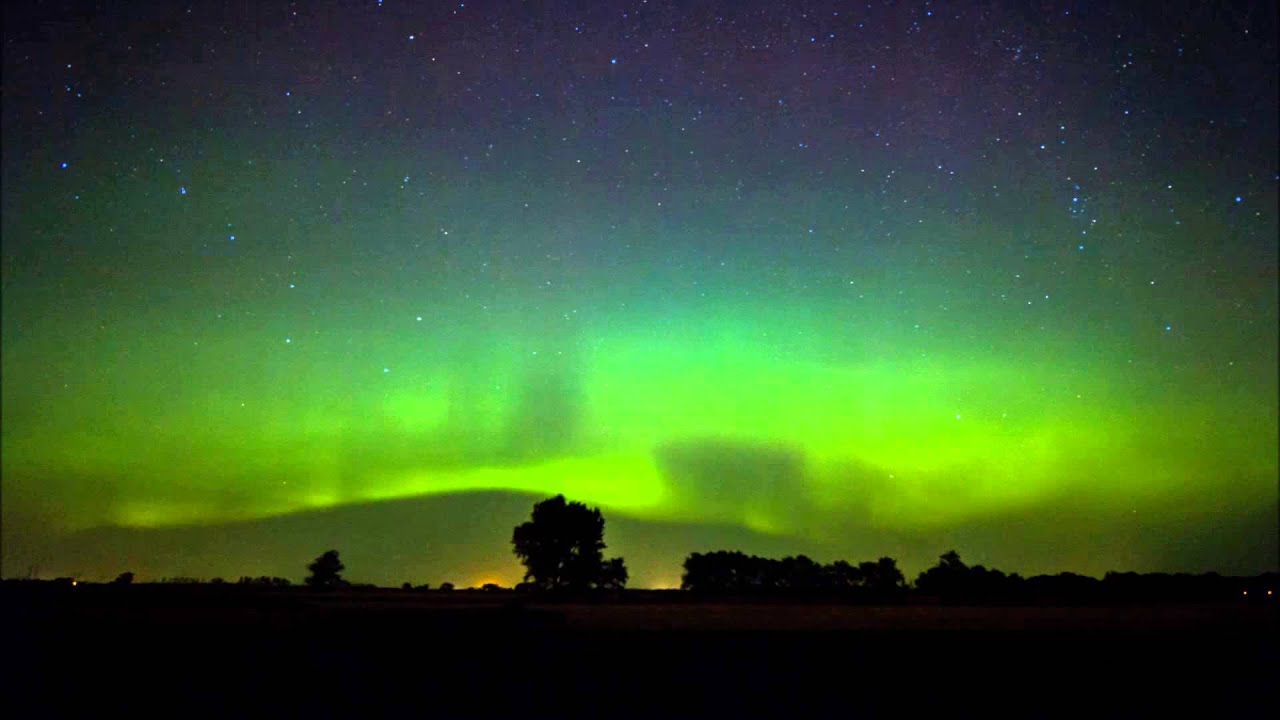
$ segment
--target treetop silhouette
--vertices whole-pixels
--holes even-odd
[[[530,520],[514,528],[512,537],[513,551],[526,569],[524,581],[538,590],[581,591],[593,589],[620,589],[625,586],[628,575],[622,558],[603,559],[605,520],[598,508],[588,508],[584,503],[567,501],[562,494],[534,504]]]

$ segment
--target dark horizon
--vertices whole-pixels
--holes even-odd
[[[299,584],[307,562],[324,546],[341,550],[348,568],[345,574],[350,582],[397,589],[404,582],[435,587],[447,581],[459,588],[476,588],[491,583],[510,589],[520,582],[523,569],[511,552],[510,527],[527,517],[530,505],[543,497],[531,494],[469,493],[462,495],[361,504],[301,515],[196,527],[142,529],[102,528],[71,536],[59,550],[62,557],[74,557],[93,571],[65,571],[57,564],[2,568],[4,579],[23,579],[33,572],[40,579],[68,578],[104,584],[126,570],[135,574],[138,583],[161,582],[167,578],[234,581],[241,577],[282,577]],[[700,544],[705,525],[638,522],[623,516],[617,518],[605,511],[607,552],[623,556],[633,570],[628,589],[679,589],[683,560],[690,554],[729,550],[765,557],[808,556],[819,562],[874,560],[886,556],[895,558],[909,582],[947,550],[958,550],[967,563],[1027,576],[1067,573],[1100,579],[1108,572],[1131,572],[1252,577],[1278,570],[1275,566],[1253,570],[1247,566],[1157,567],[1141,571],[1128,566],[1085,570],[1071,567],[1006,565],[967,551],[965,543],[942,547],[928,537],[898,538],[886,545],[904,555],[878,549],[868,541],[848,543],[846,551],[832,546],[823,547],[727,527],[718,528],[713,536],[724,539],[723,546]],[[361,533],[373,517],[388,524],[380,533]],[[986,531],[994,536],[1005,531],[1006,523],[996,522]],[[1202,541],[1205,558],[1224,551]],[[1258,535],[1264,534],[1267,517],[1256,518]],[[1032,547],[1024,550],[1023,557],[1041,556]],[[980,546],[983,534],[969,536]],[[669,566],[662,564],[665,557],[676,558]],[[422,518],[446,518],[442,521],[423,522]],[[663,539],[655,545],[648,537]]]

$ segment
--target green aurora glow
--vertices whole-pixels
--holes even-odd
[[[659,181],[649,171],[717,141],[716,132],[682,135],[655,114],[650,121],[616,120],[613,143],[584,152],[600,169],[582,170],[566,157],[548,165],[536,142],[496,135],[508,158],[461,168],[439,141],[392,128],[362,143],[346,110],[307,106],[322,118],[316,129],[281,114],[263,131],[213,109],[210,121],[188,125],[182,110],[164,111],[149,124],[92,113],[56,147],[5,131],[2,455],[7,575],[37,560],[61,569],[75,562],[46,556],[46,539],[106,527],[211,526],[365,502],[493,490],[566,495],[602,506],[608,518],[739,527],[837,552],[883,554],[872,541],[842,544],[851,531],[951,538],[958,529],[1015,516],[1037,518],[1054,548],[1034,570],[1179,569],[1205,561],[1092,548],[1087,515],[1111,529],[1150,518],[1195,533],[1275,510],[1277,499],[1276,185],[1262,173],[1224,192],[1191,161],[1147,167],[1117,138],[1040,172],[1031,152],[989,146],[953,186],[919,168],[885,179],[900,158],[874,147],[817,175],[784,168],[768,175],[673,168]],[[1079,224],[1067,211],[1073,182],[1093,194],[1087,247],[1076,248]],[[1261,554],[1221,561],[1254,568],[1275,558],[1266,538],[1250,540]],[[640,581],[672,575],[680,556],[635,573]],[[990,563],[1009,557],[996,542],[977,550]],[[748,164],[751,141],[723,152]],[[509,581],[509,556],[492,565]]]

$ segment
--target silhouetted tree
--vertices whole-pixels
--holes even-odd
[[[401,589],[405,591],[409,591],[413,590],[413,586],[411,582],[402,583]]]
[[[820,589],[822,576],[821,566],[805,555],[800,555],[793,557],[784,557],[780,564],[777,585],[782,589],[809,592]]]
[[[692,553],[685,559],[681,587],[686,590],[702,593],[738,593],[775,587],[775,573],[772,569],[773,561],[746,555],[738,551],[715,551],[708,553]]]
[[[968,573],[968,568],[954,549],[940,556],[938,564],[921,573],[917,578],[915,584],[916,589],[922,593],[950,599],[963,593]]]
[[[618,557],[606,561],[603,565],[599,584],[601,588],[609,590],[620,590],[624,588],[629,578],[629,574],[622,558]]]
[[[248,576],[241,576],[237,582],[240,585],[245,585],[275,587],[287,587],[291,585],[291,581],[286,578],[267,576],[252,577]]]
[[[589,508],[583,503],[566,501],[562,494],[534,504],[531,520],[514,528],[512,539],[513,550],[526,569],[524,580],[543,590],[561,590],[580,591],[617,584],[619,579],[613,563],[621,567],[621,559],[605,561],[602,556],[605,545],[603,540],[604,520],[598,508]],[[620,581],[625,584],[625,575]]]
[[[444,582],[440,584],[438,590],[447,592],[455,590],[454,584],[450,582]]]
[[[304,580],[309,587],[320,589],[328,589],[338,587],[344,584],[340,574],[345,568],[340,560],[338,551],[330,549],[307,566],[311,574]]]
[[[1043,575],[1027,578],[1024,584],[1026,597],[1033,601],[1075,604],[1082,604],[1100,601],[1102,594],[1102,582],[1098,579],[1069,572],[1063,572],[1056,575]]]
[[[884,557],[875,562],[864,562],[856,567],[843,560],[827,565],[822,565],[803,555],[788,557],[777,560],[746,555],[737,551],[718,551],[707,553],[692,553],[685,560],[681,588],[695,592],[717,594],[835,594],[850,597],[863,597],[881,600],[901,599],[905,592],[905,581],[893,558]]]
[[[1009,576],[997,569],[989,569],[981,565],[970,567],[963,562],[953,549],[939,557],[939,564],[921,573],[915,582],[918,592],[939,597],[950,602],[960,601],[969,602],[1009,602],[1019,600],[1024,593],[1024,579],[1016,574]]]
[[[824,568],[825,579],[824,585],[838,591],[848,591],[860,587],[863,581],[863,575],[860,569],[843,560],[837,560]]]
[[[129,585],[133,583],[134,579],[134,573],[130,571],[120,573],[114,580],[112,584],[121,585]]]
[[[1108,572],[1102,580],[1067,572],[1027,578],[980,565],[967,566],[954,549],[940,556],[938,564],[921,573],[916,580],[916,591],[952,602],[991,604],[1022,603],[1084,604],[1220,602],[1229,598],[1237,602],[1270,602],[1280,595],[1280,573],[1269,573],[1253,577],[1225,577],[1214,574]],[[908,589],[894,558],[885,557],[853,566],[841,559],[828,565],[818,565],[803,555],[778,560],[747,555],[737,551],[692,552],[685,559],[681,587],[687,591],[706,594],[793,594],[818,593],[876,602],[897,602],[905,599]]]
[[[859,573],[862,579],[862,586],[874,596],[883,599],[897,595],[905,590],[905,578],[897,566],[895,558],[883,557],[875,562],[864,562],[859,565]]]

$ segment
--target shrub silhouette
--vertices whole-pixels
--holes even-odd
[[[130,571],[120,573],[113,581],[113,584],[120,585],[129,585],[133,583],[134,579],[134,573]]]

